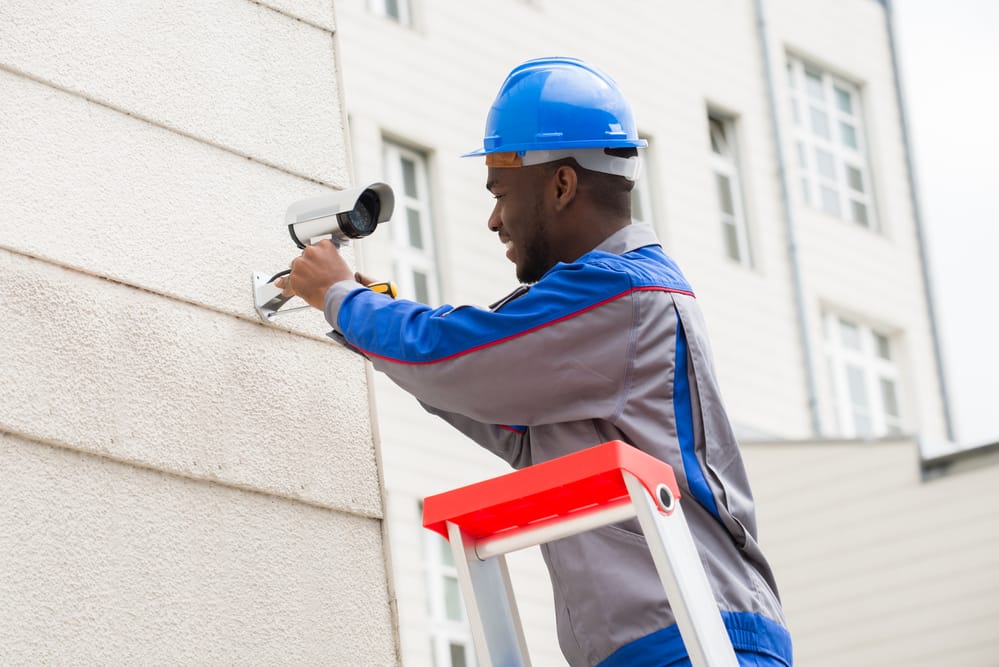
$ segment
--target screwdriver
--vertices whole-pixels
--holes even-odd
[[[398,291],[397,287],[392,281],[383,281],[381,282],[375,282],[367,285],[368,288],[376,292],[387,295],[394,299],[398,296]]]

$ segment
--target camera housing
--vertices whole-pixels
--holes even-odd
[[[390,219],[394,208],[394,195],[388,184],[378,182],[359,187],[294,202],[287,210],[286,221],[291,239],[302,249],[316,240],[328,237],[338,247],[352,239],[363,238],[373,233],[379,224]]]

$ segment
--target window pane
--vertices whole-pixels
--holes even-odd
[[[868,400],[863,369],[854,365],[847,365],[846,372],[848,389],[856,435],[862,437],[872,435],[872,426],[868,411]]]
[[[419,249],[424,249],[422,229],[419,211],[411,208],[406,208],[409,237],[409,244],[413,247]]]
[[[444,581],[445,605],[446,615],[449,620],[459,621],[463,620],[460,591],[457,579],[453,577],[445,576]]]
[[[799,164],[802,167],[808,167],[807,155],[807,151],[805,146],[803,142],[798,142],[797,145]]]
[[[841,214],[840,204],[838,192],[835,190],[824,186],[820,188],[822,199],[822,209],[830,214],[838,216]]]
[[[737,261],[741,261],[741,256],[739,248],[738,235],[736,227],[734,223],[726,220],[723,224],[723,231],[727,255],[732,259]]]
[[[808,179],[803,177],[802,179],[803,199],[806,204],[810,204],[811,200],[810,183]]]
[[[792,99],[791,104],[792,116],[794,125],[799,126],[801,125],[801,121],[799,107],[798,103],[796,99]]]
[[[811,126],[814,133],[819,136],[826,139],[830,139],[830,129],[827,114],[819,109],[814,107],[810,107]]]
[[[414,270],[413,273],[415,300],[421,303],[428,303],[430,299],[428,277],[426,273],[418,270]]]
[[[730,215],[734,215],[733,199],[730,179],[726,176],[722,174],[716,174],[716,180],[720,207],[723,212]]]
[[[853,114],[852,98],[849,92],[837,86],[834,86],[837,107],[843,112],[849,114]]]
[[[832,154],[818,147],[815,152],[817,165],[820,175],[830,180],[837,181],[836,175],[835,162]]]
[[[794,89],[795,86],[795,74],[793,66],[791,62],[787,61],[786,65],[786,69],[788,78],[789,86]]]
[[[406,158],[401,158],[401,164],[402,168],[405,194],[410,197],[416,198],[418,195],[416,180],[416,168],[414,162]]]
[[[891,352],[890,339],[886,336],[878,333],[874,333],[877,355],[881,358],[887,360],[891,360]]]
[[[896,390],[894,382],[886,378],[881,378],[880,383],[882,398],[883,409],[886,416],[892,418],[898,418],[899,414]]]
[[[846,168],[848,184],[852,190],[862,193],[864,192],[863,181],[863,176],[860,170],[847,164]]]
[[[709,129],[712,151],[717,154],[724,155],[728,153],[726,132],[724,124],[720,119],[709,116]]]
[[[638,221],[644,221],[646,220],[643,208],[641,195],[637,181],[631,192],[631,197],[632,219]]]
[[[811,71],[806,70],[806,84],[808,92],[810,96],[820,100],[824,99],[824,88],[823,88],[821,76]]]
[[[443,539],[438,540],[440,547],[440,552],[441,562],[446,566],[454,566],[453,552],[449,542]]]
[[[385,0],[385,7],[386,15],[393,18],[398,20],[400,17],[399,9],[398,0]]]
[[[868,210],[866,205],[860,202],[854,201],[851,200],[851,208],[852,220],[857,223],[864,226],[869,226]]]
[[[465,646],[455,643],[450,643],[450,649],[451,667],[467,667],[466,650]]]
[[[863,370],[859,367],[852,365],[848,365],[846,369],[849,394],[851,403],[855,409],[866,409],[867,403],[867,396]]]
[[[857,350],[861,350],[860,333],[858,326],[850,322],[843,320],[839,320],[840,335],[843,346],[850,349]]]
[[[858,144],[856,131],[853,125],[844,122],[840,122],[840,128],[841,140],[843,144],[851,148],[856,149],[858,148]]]

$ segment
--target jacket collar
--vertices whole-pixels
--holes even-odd
[[[619,230],[610,236],[592,250],[600,251],[618,255],[624,254],[649,245],[656,245],[660,243],[651,225],[647,223],[634,223]]]

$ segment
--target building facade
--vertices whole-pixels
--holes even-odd
[[[932,623],[916,622],[902,651],[899,636],[872,620],[824,627],[814,559],[838,559],[840,551],[819,544],[869,544],[887,524],[873,523],[874,537],[848,530],[832,537],[785,506],[825,499],[806,482],[835,459],[837,483],[849,483],[849,470],[870,465],[904,479],[913,500],[934,497],[920,477],[918,461],[950,452],[952,438],[926,280],[887,6],[874,0],[707,0],[698,3],[513,1],[343,0],[337,4],[343,44],[343,77],[357,180],[389,180],[400,202],[392,223],[358,246],[365,273],[398,281],[404,297],[429,302],[486,306],[516,287],[513,270],[485,223],[491,208],[481,158],[458,157],[480,145],[486,113],[508,70],[526,59],[548,55],[577,56],[611,73],[631,102],[642,136],[650,142],[632,204],[635,221],[650,223],[691,281],[707,318],[720,382],[761,499],[762,543],[775,561],[802,665],[937,664],[925,656],[957,639],[930,640]],[[381,376],[374,379],[403,662],[408,667],[459,667],[475,664],[452,566],[440,541],[420,529],[420,500],[427,495],[507,471],[505,465],[424,413],[414,401]],[[539,556],[532,551],[510,556],[522,616],[537,665],[564,664],[554,640],[551,595]],[[844,610],[864,605],[861,580],[845,586]],[[900,611],[920,603],[918,595],[895,595],[882,609]],[[890,584],[896,589],[919,585],[919,568]],[[918,536],[919,516],[907,515],[897,529]],[[790,483],[799,466],[820,466]],[[888,549],[883,565],[906,554]],[[795,546],[807,543],[815,550],[803,555]],[[984,563],[994,549],[976,551]],[[848,647],[843,636],[864,637]]]

